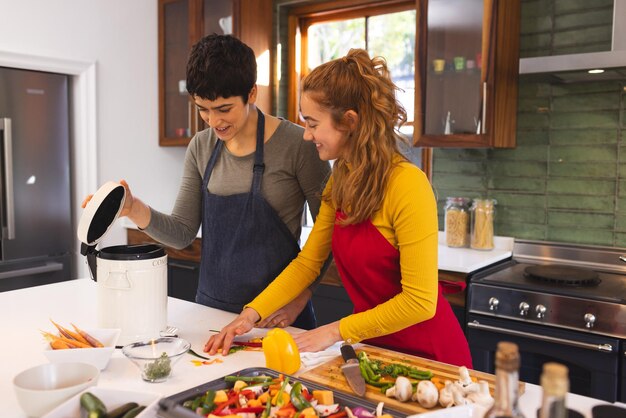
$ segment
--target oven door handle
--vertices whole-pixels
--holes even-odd
[[[613,346],[610,344],[596,344],[564,340],[552,337],[533,334],[521,331],[517,331],[493,326],[480,324],[477,320],[467,323],[467,326],[474,329],[490,331],[506,334],[537,340],[538,340],[581,348],[590,350],[610,353],[613,352]]]

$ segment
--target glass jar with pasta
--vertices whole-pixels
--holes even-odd
[[[467,247],[469,244],[469,222],[470,218],[469,211],[469,205],[470,199],[462,197],[447,197],[444,209],[445,216],[444,221],[444,225],[446,241],[446,245],[449,247]]]
[[[490,250],[494,248],[494,220],[496,200],[492,199],[474,199],[470,209],[471,217],[470,240],[470,247],[474,249],[485,250]]]

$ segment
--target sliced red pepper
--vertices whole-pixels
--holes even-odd
[[[234,341],[233,344],[235,346],[255,347],[262,347],[262,342],[258,342],[242,341]]]
[[[242,395],[247,399],[250,400],[250,399],[254,399],[256,398],[256,394],[254,391],[250,390],[243,389],[240,393]]]
[[[343,411],[333,414],[332,414],[325,418],[342,418],[348,415],[347,414],[347,413],[344,409]]]
[[[236,394],[232,396],[231,396],[228,400],[222,403],[221,403],[216,407],[212,413],[215,415],[219,415],[222,410],[238,401],[239,396],[240,395]]]

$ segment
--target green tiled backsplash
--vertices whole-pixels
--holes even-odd
[[[497,199],[495,229],[497,235],[528,239],[626,247],[626,80],[552,84],[532,76],[520,76],[516,149],[434,149],[433,184],[438,199],[441,229],[443,229],[443,205],[447,196],[486,197]],[[610,49],[613,0],[522,0],[521,56],[526,57],[606,50]]]

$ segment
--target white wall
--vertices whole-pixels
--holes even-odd
[[[177,193],[185,151],[183,147],[168,148],[158,147],[157,14],[157,0],[0,0],[0,52],[24,54],[33,56],[85,62],[96,62],[96,119],[97,185],[109,180],[127,179],[134,194],[158,210],[170,212]],[[108,233],[104,245],[125,244],[125,234],[119,223]],[[83,258],[77,257],[79,277],[86,274]],[[76,196],[73,207],[77,207],[83,196]]]

